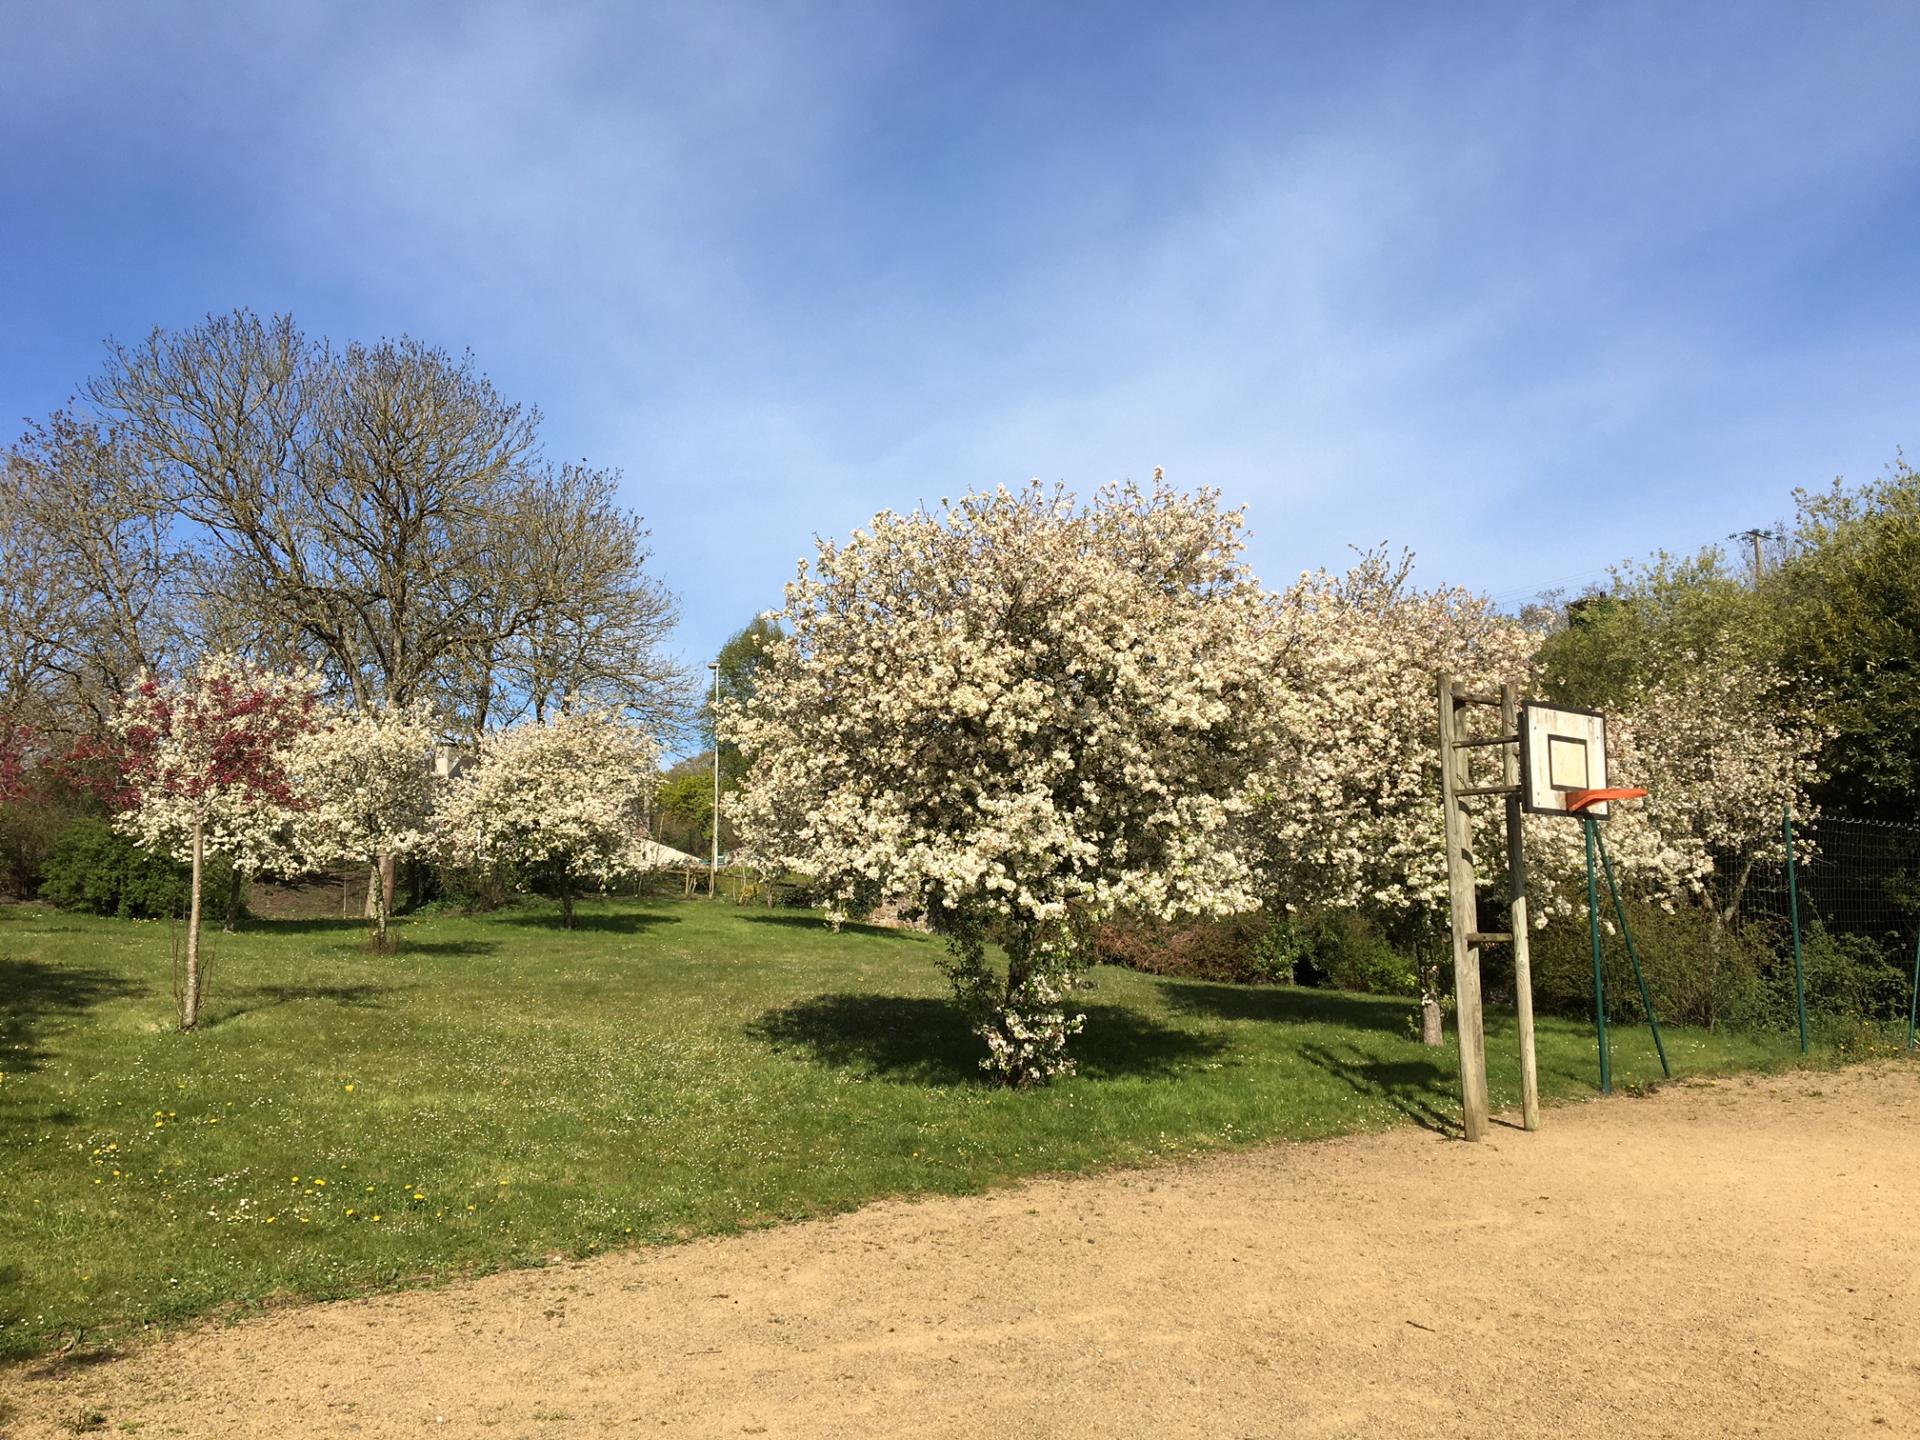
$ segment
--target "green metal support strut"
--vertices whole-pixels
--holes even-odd
[[[1804,1056],[1809,1048],[1801,933],[1795,860],[1794,835],[1791,807],[1783,807],[1783,827],[1792,930],[1800,1049]]]
[[[1604,843],[1604,836],[1596,829],[1593,833],[1598,845],[1598,851],[1613,907],[1620,926],[1661,1065],[1664,1077],[1671,1078],[1671,1072],[1663,1041],[1625,911]]]
[[[1610,1060],[1607,1033],[1595,859],[1597,833],[1592,815],[1582,815],[1585,832],[1591,951],[1593,971],[1601,1094],[1610,1094],[1612,1089]]]

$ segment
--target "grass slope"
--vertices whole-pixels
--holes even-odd
[[[908,1192],[966,1192],[1023,1175],[1416,1122],[1444,1130],[1454,1125],[1455,1054],[1413,1042],[1407,1001],[1292,989],[1244,989],[1102,969],[1086,995],[1079,1077],[1031,1094],[1011,1095],[978,1082],[978,1045],[945,1001],[929,937],[855,927],[836,935],[810,916],[671,901],[587,904],[574,934],[534,907],[490,917],[424,917],[402,926],[399,955],[369,957],[354,921],[276,921],[214,940],[213,988],[204,1031],[188,1037],[170,1028],[169,927],[91,920],[29,907],[0,912],[0,1356],[28,1356],[80,1331],[90,1339],[277,1296],[331,1297],[418,1279],[762,1224]],[[1679,1074],[1788,1062],[1788,1040],[1675,1030],[1667,1040]],[[1542,1086],[1549,1098],[1592,1093],[1595,1045],[1584,1026],[1546,1019],[1538,1038]],[[1659,1075],[1645,1030],[1616,1031],[1615,1082],[1627,1086]],[[1511,1023],[1495,1017],[1489,1043],[1495,1104],[1518,1103]]]

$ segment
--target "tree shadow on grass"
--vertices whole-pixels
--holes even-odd
[[[1349,1086],[1356,1094],[1384,1101],[1423,1128],[1450,1138],[1458,1138],[1463,1134],[1460,1121],[1447,1102],[1449,1075],[1433,1060],[1421,1057],[1393,1060],[1383,1059],[1353,1045],[1338,1046],[1304,1045],[1297,1051],[1303,1059]]]
[[[379,982],[360,982],[341,984],[308,983],[257,985],[233,992],[235,1003],[230,1007],[223,1006],[203,1018],[203,1028],[214,1028],[249,1014],[290,1005],[316,1001],[348,1008],[380,1008],[388,995],[419,987]]]
[[[40,1068],[48,1057],[42,1043],[47,1026],[65,1017],[74,1017],[110,1001],[146,996],[151,988],[101,967],[53,965],[0,956],[0,1071],[24,1072]]]
[[[469,939],[421,940],[405,934],[395,934],[392,954],[403,958],[408,955],[426,955],[456,957],[492,954],[501,948],[500,942],[491,940]]]
[[[370,932],[371,920],[359,917],[319,918],[272,918],[256,917],[243,922],[243,930],[258,934],[315,935],[365,933]]]
[[[633,934],[653,927],[680,923],[679,917],[648,912],[622,911],[608,912],[578,909],[575,916],[575,932]],[[493,923],[548,930],[564,934],[559,909],[506,914],[493,916]]]
[[[778,1051],[803,1053],[827,1068],[852,1070],[868,1078],[927,1085],[989,1083],[979,1065],[986,1049],[957,1006],[939,998],[840,993],[819,995],[767,1012],[748,1027],[748,1035]],[[1173,1076],[1190,1063],[1221,1053],[1226,1044],[1216,1038],[1162,1026],[1135,1011],[1117,1006],[1085,1005],[1086,1030],[1070,1044],[1080,1074],[1096,1079]]]
[[[1161,982],[1161,991],[1171,1009],[1179,1013],[1224,1020],[1292,1024],[1319,1024],[1405,1035],[1415,1002],[1387,997],[1364,996],[1303,986],[1281,985],[1260,987],[1169,980]]]
[[[745,916],[749,923],[819,931],[825,933],[855,934],[893,940],[926,939],[927,932],[902,928],[881,926],[851,921],[843,923],[837,933],[826,919],[815,915],[763,913]]]

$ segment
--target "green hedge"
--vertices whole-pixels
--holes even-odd
[[[64,908],[126,919],[152,919],[185,915],[190,893],[189,866],[170,857],[140,847],[105,820],[89,817],[74,821],[61,834],[42,867],[41,897]],[[213,856],[203,866],[203,908],[215,908],[229,890],[232,868],[224,858]]]

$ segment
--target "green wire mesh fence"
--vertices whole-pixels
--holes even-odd
[[[1780,1025],[1800,1024],[1804,1046],[1807,1025],[1902,1022],[1904,1038],[1912,1045],[1920,980],[1920,827],[1823,814],[1810,819],[1786,818],[1782,846],[1748,866],[1725,866],[1716,883],[1715,902],[1744,947],[1755,957],[1767,1018]]]

